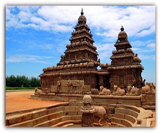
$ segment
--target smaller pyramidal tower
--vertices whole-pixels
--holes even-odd
[[[78,19],[78,22],[74,29],[75,29],[72,33],[72,35],[70,39],[70,44],[66,45],[66,49],[63,56],[61,54],[61,58],[57,66],[48,67],[43,69],[44,72],[40,75],[41,79],[41,88],[52,88],[50,87],[56,85],[58,80],[84,80],[84,84],[86,85],[90,85],[91,88],[97,88],[98,82],[99,82],[98,78],[98,74],[97,67],[100,63],[100,62],[97,58],[98,54],[96,50],[98,49],[93,45],[94,41],[92,38],[92,35],[89,28],[86,23],[87,21],[86,17],[84,15],[83,8]]]
[[[123,25],[120,29],[121,31],[119,32],[117,41],[115,45],[116,50],[112,51],[112,56],[109,58],[113,61],[111,61],[111,65],[108,67],[108,71],[110,75],[110,80],[109,80],[111,88],[113,88],[114,85],[117,85],[121,87],[121,88],[125,88],[129,85],[133,85],[139,87],[140,89],[142,81],[141,73],[144,68],[143,67],[140,63],[141,63],[141,61],[138,56],[138,54],[134,54],[134,53],[131,48],[133,48],[132,47],[128,40],[127,34],[124,30]]]

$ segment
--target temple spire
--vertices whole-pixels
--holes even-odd
[[[83,15],[84,14],[83,9],[82,7],[81,11],[81,15]]]
[[[122,25],[120,30],[123,31],[124,31],[124,29],[123,25]]]

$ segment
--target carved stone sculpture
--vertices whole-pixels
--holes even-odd
[[[128,87],[127,85],[127,91],[126,95],[131,96],[136,96],[140,95],[140,90],[138,88],[134,87],[133,87],[129,85]]]
[[[92,105],[92,99],[90,95],[84,95],[82,102],[83,102],[83,107],[82,105],[80,110],[82,113],[82,118],[81,123],[82,121],[82,127],[92,127],[93,126],[94,118],[95,109],[94,108]]]
[[[105,88],[102,86],[101,85],[99,95],[110,95],[111,93],[111,91],[109,89]]]
[[[33,94],[38,95],[42,94],[42,91],[37,88],[35,88],[35,93]]]
[[[147,84],[143,87],[142,88],[142,94],[155,94],[155,87],[153,83],[151,82],[149,83],[145,83]]]
[[[100,125],[102,120],[106,121],[107,114],[105,108],[102,106],[94,106],[95,111],[94,116],[94,117],[98,117],[99,119],[98,123],[99,122]]]
[[[71,88],[72,84],[71,80],[68,80],[67,84],[68,88],[68,92],[70,93]]]
[[[57,93],[61,92],[60,91],[61,82],[58,80],[57,83]]]
[[[112,94],[115,95],[121,96],[125,95],[125,91],[126,90],[122,89],[116,85],[114,85],[114,89]]]

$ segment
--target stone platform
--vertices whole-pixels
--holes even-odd
[[[149,94],[142,95],[138,96],[124,96],[106,95],[89,95],[92,97],[93,101],[94,104],[98,105],[115,104],[120,104],[133,105],[138,107],[142,107],[146,109],[156,110],[155,109],[155,95]],[[31,95],[30,99],[38,99],[43,100],[60,101],[65,102],[72,101],[81,101],[84,95],[85,94],[59,94],[51,93],[45,94],[43,93],[39,95]]]

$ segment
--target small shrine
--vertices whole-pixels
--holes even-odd
[[[144,68],[143,67],[140,63],[141,63],[141,61],[138,56],[138,54],[134,54],[134,53],[131,48],[133,48],[132,47],[128,40],[127,34],[124,30],[123,26],[122,26],[118,35],[118,38],[116,44],[114,45],[116,48],[116,50],[112,51],[112,56],[109,58],[113,61],[111,61],[111,65],[107,68],[110,75],[110,79],[109,80],[111,88],[113,88],[114,85],[118,85],[121,88],[125,88],[129,85],[139,87],[137,88],[141,88],[142,80],[141,73]]]

